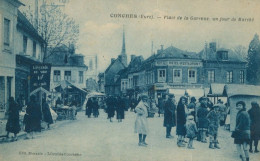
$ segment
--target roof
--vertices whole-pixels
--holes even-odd
[[[214,61],[221,62],[221,61],[226,62],[237,62],[246,63],[246,60],[245,60],[235,52],[233,50],[222,48],[217,49],[217,51],[215,51],[210,48],[206,48],[199,52],[200,57],[204,60],[210,61]],[[221,60],[217,59],[217,53],[220,51],[227,51],[228,53],[228,60]]]
[[[105,71],[105,73],[108,72],[111,67],[117,62],[121,63],[124,67],[125,67],[123,63],[120,61],[119,62],[119,58],[118,58],[114,60],[108,67]]]
[[[54,89],[59,92],[62,90],[66,89],[64,88],[72,87],[84,93],[86,93],[88,92],[79,87],[74,84],[73,84],[66,80],[63,80],[61,81],[60,82]]]
[[[249,96],[260,96],[260,86],[250,85],[233,84],[227,84],[229,85],[225,85],[223,93],[223,95],[229,97],[238,95]]]
[[[224,86],[227,84],[213,83],[210,85],[209,94],[208,92],[209,95],[218,96],[222,96],[223,94]]]
[[[44,39],[38,34],[38,32],[25,16],[18,10],[17,26],[19,28],[23,30],[27,33],[32,37],[39,41],[39,42],[44,43],[45,43]]]
[[[70,54],[69,51],[62,46],[63,47],[59,47],[59,51],[58,49],[53,51],[54,52],[47,57],[46,58],[45,62],[48,63],[52,64],[52,66],[62,66],[79,67],[83,67],[87,68],[87,67],[84,63],[84,56],[81,54]]]
[[[185,59],[200,59],[200,58],[199,54],[198,54],[194,52],[190,52],[179,49],[173,46],[171,46],[167,48],[163,50],[163,51],[156,55],[156,58],[170,58]]]

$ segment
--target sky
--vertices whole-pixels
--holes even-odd
[[[154,52],[161,48],[160,45],[164,45],[164,49],[172,45],[180,49],[189,51],[198,52],[202,50],[206,42],[216,41],[218,47],[233,48],[239,45],[247,47],[256,33],[260,33],[260,0],[166,0],[89,0],[62,0],[67,2],[63,10],[80,25],[80,34],[76,52],[85,55],[98,55],[98,63],[99,71],[104,71],[109,64],[112,57],[115,58],[121,53],[122,45],[122,39],[123,25],[125,29],[126,47],[126,52],[128,56],[128,63],[130,60],[130,55],[141,55],[145,58],[149,57],[153,51]],[[135,14],[139,18],[117,18],[111,17],[111,14]],[[203,17],[208,18],[208,21],[191,19],[191,17]],[[242,22],[237,20],[240,18],[250,18],[252,22]],[[227,21],[213,21],[213,18],[223,18]],[[141,18],[141,15],[146,16],[153,16],[153,19],[149,19]],[[164,16],[175,16],[175,19],[168,19]],[[182,17],[182,20],[177,20],[178,16]],[[183,20],[185,16],[189,20]],[[233,17],[237,21],[231,21]]]

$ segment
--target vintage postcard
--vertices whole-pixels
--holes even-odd
[[[0,161],[23,161],[27,160],[38,161],[175,161],[257,161],[260,157],[258,142],[260,138],[260,43],[259,39],[260,29],[260,0],[255,0],[0,0]]]

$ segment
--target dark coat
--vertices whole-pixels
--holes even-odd
[[[187,108],[192,112],[190,113],[195,119],[195,110],[196,104],[194,102],[190,102]]]
[[[29,102],[26,109],[26,113],[25,117],[26,119],[24,120],[25,126],[25,130],[26,132],[41,131],[41,124],[42,116],[41,112],[40,105],[39,103],[35,101],[36,102]]]
[[[94,116],[98,116],[99,114],[98,108],[99,109],[98,101],[96,100],[92,102],[93,114]]]
[[[185,136],[186,135],[186,131],[185,126],[186,121],[185,106],[182,104],[178,104],[177,109],[177,121],[176,134],[179,135]]]
[[[167,100],[164,105],[165,112],[164,113],[164,122],[163,126],[166,127],[174,127],[176,124],[175,120],[175,116],[176,106],[172,100]]]
[[[119,98],[116,103],[116,109],[117,115],[117,119],[124,119],[125,113],[124,114],[125,110],[125,104],[124,100]]]
[[[89,98],[86,105],[86,110],[85,115],[89,115],[90,116],[93,110],[93,101]]]
[[[18,104],[14,101],[12,101],[11,103],[10,101],[8,113],[8,118],[6,126],[6,131],[12,133],[17,134],[21,130],[19,122],[19,109],[20,109]]]
[[[110,97],[106,100],[107,108],[107,113],[109,118],[114,117],[115,113],[115,106],[116,100],[114,98]]]
[[[257,108],[251,108],[248,112],[248,113],[250,117],[251,123],[251,128],[250,126],[251,131],[251,135],[252,139],[259,139],[260,137],[260,109],[259,107]]]
[[[165,106],[165,101],[161,98],[159,98],[158,101],[158,109],[159,107],[158,113],[160,114],[164,114],[165,108],[164,110]],[[176,107],[175,108],[176,110]]]
[[[44,102],[42,107],[43,119],[43,120],[49,124],[52,124],[53,122],[52,116],[50,110],[50,108],[47,102]]]
[[[235,131],[236,131],[240,134],[235,136],[235,141],[236,139],[243,140],[249,140],[250,138],[250,118],[249,114],[244,110],[246,109],[244,109],[240,110],[237,114],[236,119],[236,126]]]
[[[201,107],[200,107],[197,112],[198,122],[198,128],[200,128],[207,129],[208,127],[208,118],[207,120],[208,111],[206,107],[202,104],[201,103]]]

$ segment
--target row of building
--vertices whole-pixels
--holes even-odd
[[[28,102],[31,90],[31,67],[36,64],[43,64],[44,48],[46,44],[43,38],[39,35],[37,30],[21,12],[18,8],[24,4],[17,0],[0,0],[0,72],[0,105],[1,107],[0,112],[3,112],[4,107],[8,107],[8,100],[11,96],[17,99],[20,95],[24,95],[25,102]],[[49,56],[48,56],[44,62],[51,65],[50,82],[50,87],[46,90],[52,91],[63,79],[73,84],[80,89],[86,88],[86,73],[88,68],[84,63],[84,56],[81,54],[76,54],[72,45],[68,47],[64,45],[59,47]]]
[[[131,55],[130,63],[127,65],[127,59],[125,47],[125,33],[123,33],[123,45],[121,54],[119,55],[117,59],[111,59],[111,63],[105,71],[105,72],[99,74],[99,81],[98,81],[100,89],[108,95],[127,95],[131,97],[137,97],[138,94],[145,93],[153,98],[164,97],[166,93],[171,92],[180,95],[188,94],[189,95],[207,95],[209,87],[211,83],[234,84],[246,84],[246,66],[247,62],[240,57],[233,51],[229,49],[217,48],[216,42],[212,42],[207,45],[198,53],[185,51],[172,46],[170,46],[164,49],[163,46],[155,53],[146,59],[140,56]]]

